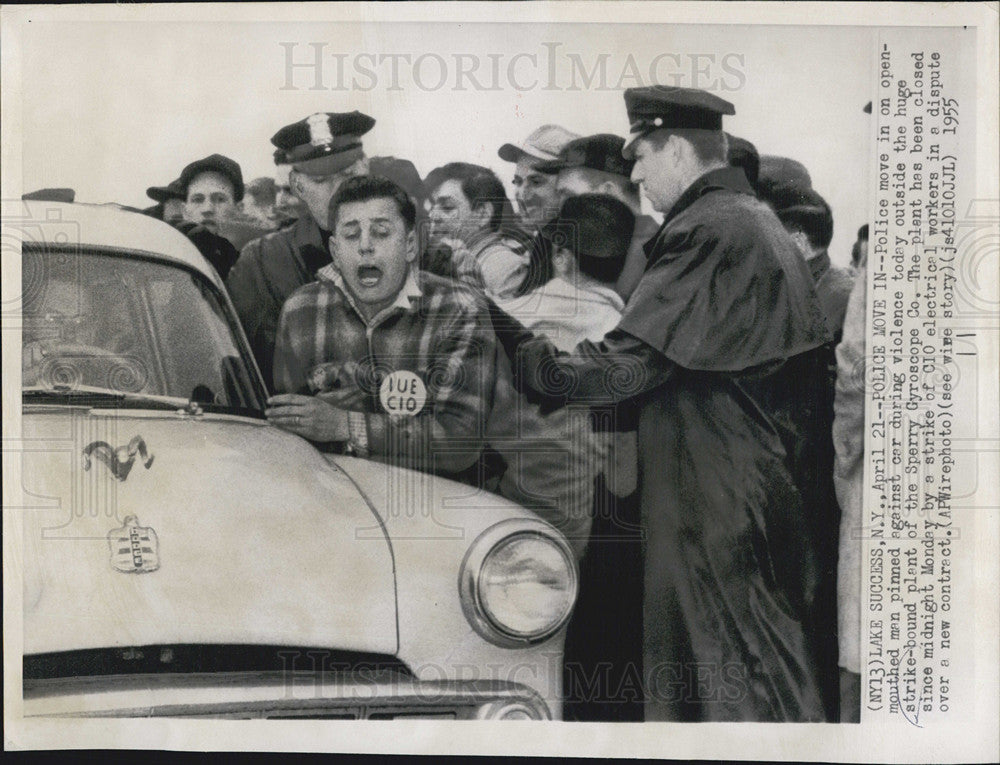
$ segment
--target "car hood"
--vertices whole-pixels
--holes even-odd
[[[24,654],[119,646],[210,643],[314,646],[392,654],[398,649],[395,577],[391,549],[381,523],[353,482],[305,441],[259,421],[239,417],[63,407],[26,407],[23,420],[22,488],[23,494]],[[127,477],[116,479],[111,449],[118,446],[119,471],[131,441],[135,455]]]

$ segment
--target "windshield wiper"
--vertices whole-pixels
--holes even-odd
[[[33,403],[61,403],[98,408],[108,408],[151,409],[173,411],[185,408],[188,403],[185,399],[177,397],[138,394],[81,386],[73,387],[57,385],[51,388],[45,387],[32,387],[22,389],[23,401]]]
[[[199,400],[199,385],[195,390],[191,398],[159,395],[129,393],[85,386],[58,386],[51,387],[31,387],[21,389],[24,403],[41,404],[51,403],[98,408],[146,409],[150,410],[180,412],[192,416],[198,416],[205,413],[226,414],[263,419],[264,413],[257,409]]]

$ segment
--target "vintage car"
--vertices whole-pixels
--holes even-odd
[[[188,239],[161,221],[111,207],[25,202],[22,222],[5,217],[5,234],[19,236],[22,252],[22,436],[4,458],[20,462],[20,496],[8,501],[4,524],[20,519],[7,549],[23,573],[23,695],[25,716],[150,716],[345,719],[558,719],[564,629],[577,592],[574,558],[563,536],[523,508],[469,486],[367,460],[322,453],[306,440],[272,426],[263,416],[264,386],[222,282]]]

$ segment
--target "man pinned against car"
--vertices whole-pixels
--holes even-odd
[[[403,187],[419,205],[421,181],[416,168],[408,161],[391,157],[369,157],[364,153],[363,138],[376,124],[376,119],[357,111],[346,113],[316,113],[280,129],[271,139],[285,211],[298,217],[294,223],[246,244],[226,281],[226,286],[269,390],[274,390],[273,357],[278,318],[284,301],[298,288],[315,280],[317,271],[332,262],[328,246],[331,226],[328,221],[330,201],[341,184],[348,178],[363,175],[386,177]],[[299,201],[294,211],[289,200],[293,197]]]
[[[483,300],[473,290],[413,268],[418,252],[414,203],[402,188],[386,179],[363,175],[344,182],[330,203],[332,264],[317,271],[317,282],[302,287],[289,298],[281,312],[275,346],[275,387],[280,393],[268,399],[267,417],[274,424],[324,446],[328,445],[415,469],[441,472],[455,477],[477,464],[482,445],[476,437],[490,411],[496,345]]]

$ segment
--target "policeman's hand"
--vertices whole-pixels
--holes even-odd
[[[350,437],[347,411],[339,408],[316,397],[296,394],[280,394],[268,398],[265,414],[270,423],[315,442],[339,442],[348,441]]]

